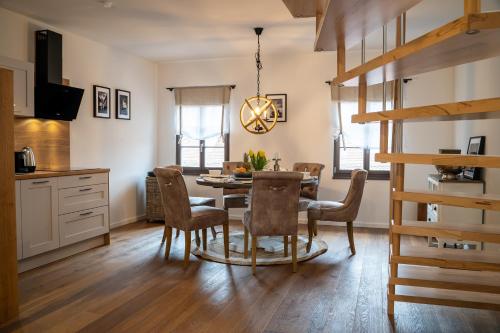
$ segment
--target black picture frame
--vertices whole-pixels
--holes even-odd
[[[272,100],[278,112],[278,117],[277,122],[287,122],[287,94],[266,94],[266,96],[265,97]],[[265,120],[268,122],[272,122],[274,117],[274,115],[271,111],[267,116]]]
[[[93,85],[93,116],[96,118],[105,118],[107,119],[111,118],[111,89],[107,87],[97,85]]]
[[[485,136],[473,136],[475,137],[470,137],[467,152],[468,155],[484,155],[485,143]],[[481,168],[473,167],[466,167],[463,172],[463,176],[468,179],[475,180],[481,180]]]
[[[131,92],[126,90],[120,89],[116,89],[115,92],[115,115],[116,119],[127,120],[131,120]]]

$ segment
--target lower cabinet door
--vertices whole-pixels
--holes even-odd
[[[59,216],[60,238],[60,242],[61,246],[65,246],[87,239],[101,235],[109,232],[109,219],[108,206],[85,210],[73,213],[61,215]]]
[[[59,244],[58,202],[58,185],[57,178],[43,178],[43,179],[21,180],[21,217],[22,239],[22,248],[23,258],[29,257],[58,248]]]

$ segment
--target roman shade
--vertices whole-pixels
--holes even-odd
[[[228,133],[229,125],[229,103],[231,90],[231,86],[208,86],[206,87],[193,87],[175,88],[175,104],[178,108],[179,114],[179,127],[180,140],[185,137],[195,140],[204,140],[218,136],[223,140],[224,134]]]
[[[351,116],[357,112],[358,106],[358,87],[341,87],[332,85],[331,90],[331,96],[333,104],[332,116],[333,120],[333,127],[334,139],[341,139],[341,147],[351,147],[378,148],[379,142],[379,134],[378,127],[375,123],[361,124],[351,124]],[[392,101],[394,86],[393,82],[386,82],[385,93],[385,109],[384,106],[384,88],[383,84],[372,85],[367,87],[367,112],[371,112],[382,111],[392,107]]]

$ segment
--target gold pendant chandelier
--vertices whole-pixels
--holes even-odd
[[[276,107],[271,99],[261,96],[260,95],[260,71],[262,68],[262,63],[260,59],[260,35],[262,34],[263,28],[256,27],[258,28],[254,28],[258,41],[258,48],[255,55],[257,71],[257,92],[256,96],[246,98],[240,109],[240,121],[244,129],[253,134],[264,134],[272,130],[275,126],[277,122],[278,114]]]

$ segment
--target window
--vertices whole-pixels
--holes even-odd
[[[182,127],[179,132],[185,135],[177,135],[176,139],[177,145],[176,164],[182,165],[186,174],[193,174],[208,173],[208,169],[222,169],[222,162],[229,159],[229,134],[225,134],[222,140],[220,133],[222,110],[222,105],[217,105],[213,106],[184,106],[182,109],[182,121],[179,122]],[[200,137],[206,139],[192,139],[192,137]]]
[[[381,180],[389,180],[390,163],[380,163],[375,161],[375,154],[380,151],[379,123],[356,124],[351,122],[351,116],[358,113],[358,103],[350,101],[341,103],[343,124],[342,122],[344,135],[338,138],[334,142],[334,179],[350,179],[352,170],[360,168],[368,170],[368,179]],[[369,102],[367,105],[367,112],[381,111],[383,102]],[[389,132],[389,146],[391,143],[392,127],[390,123]]]
[[[191,87],[175,89],[175,102],[178,112],[178,134],[176,138],[176,164],[183,166],[184,173],[193,175],[203,173],[208,173],[208,169],[222,169],[223,162],[229,160],[229,123],[228,119],[229,113],[228,103],[229,105],[230,86],[216,86],[214,87]]]

